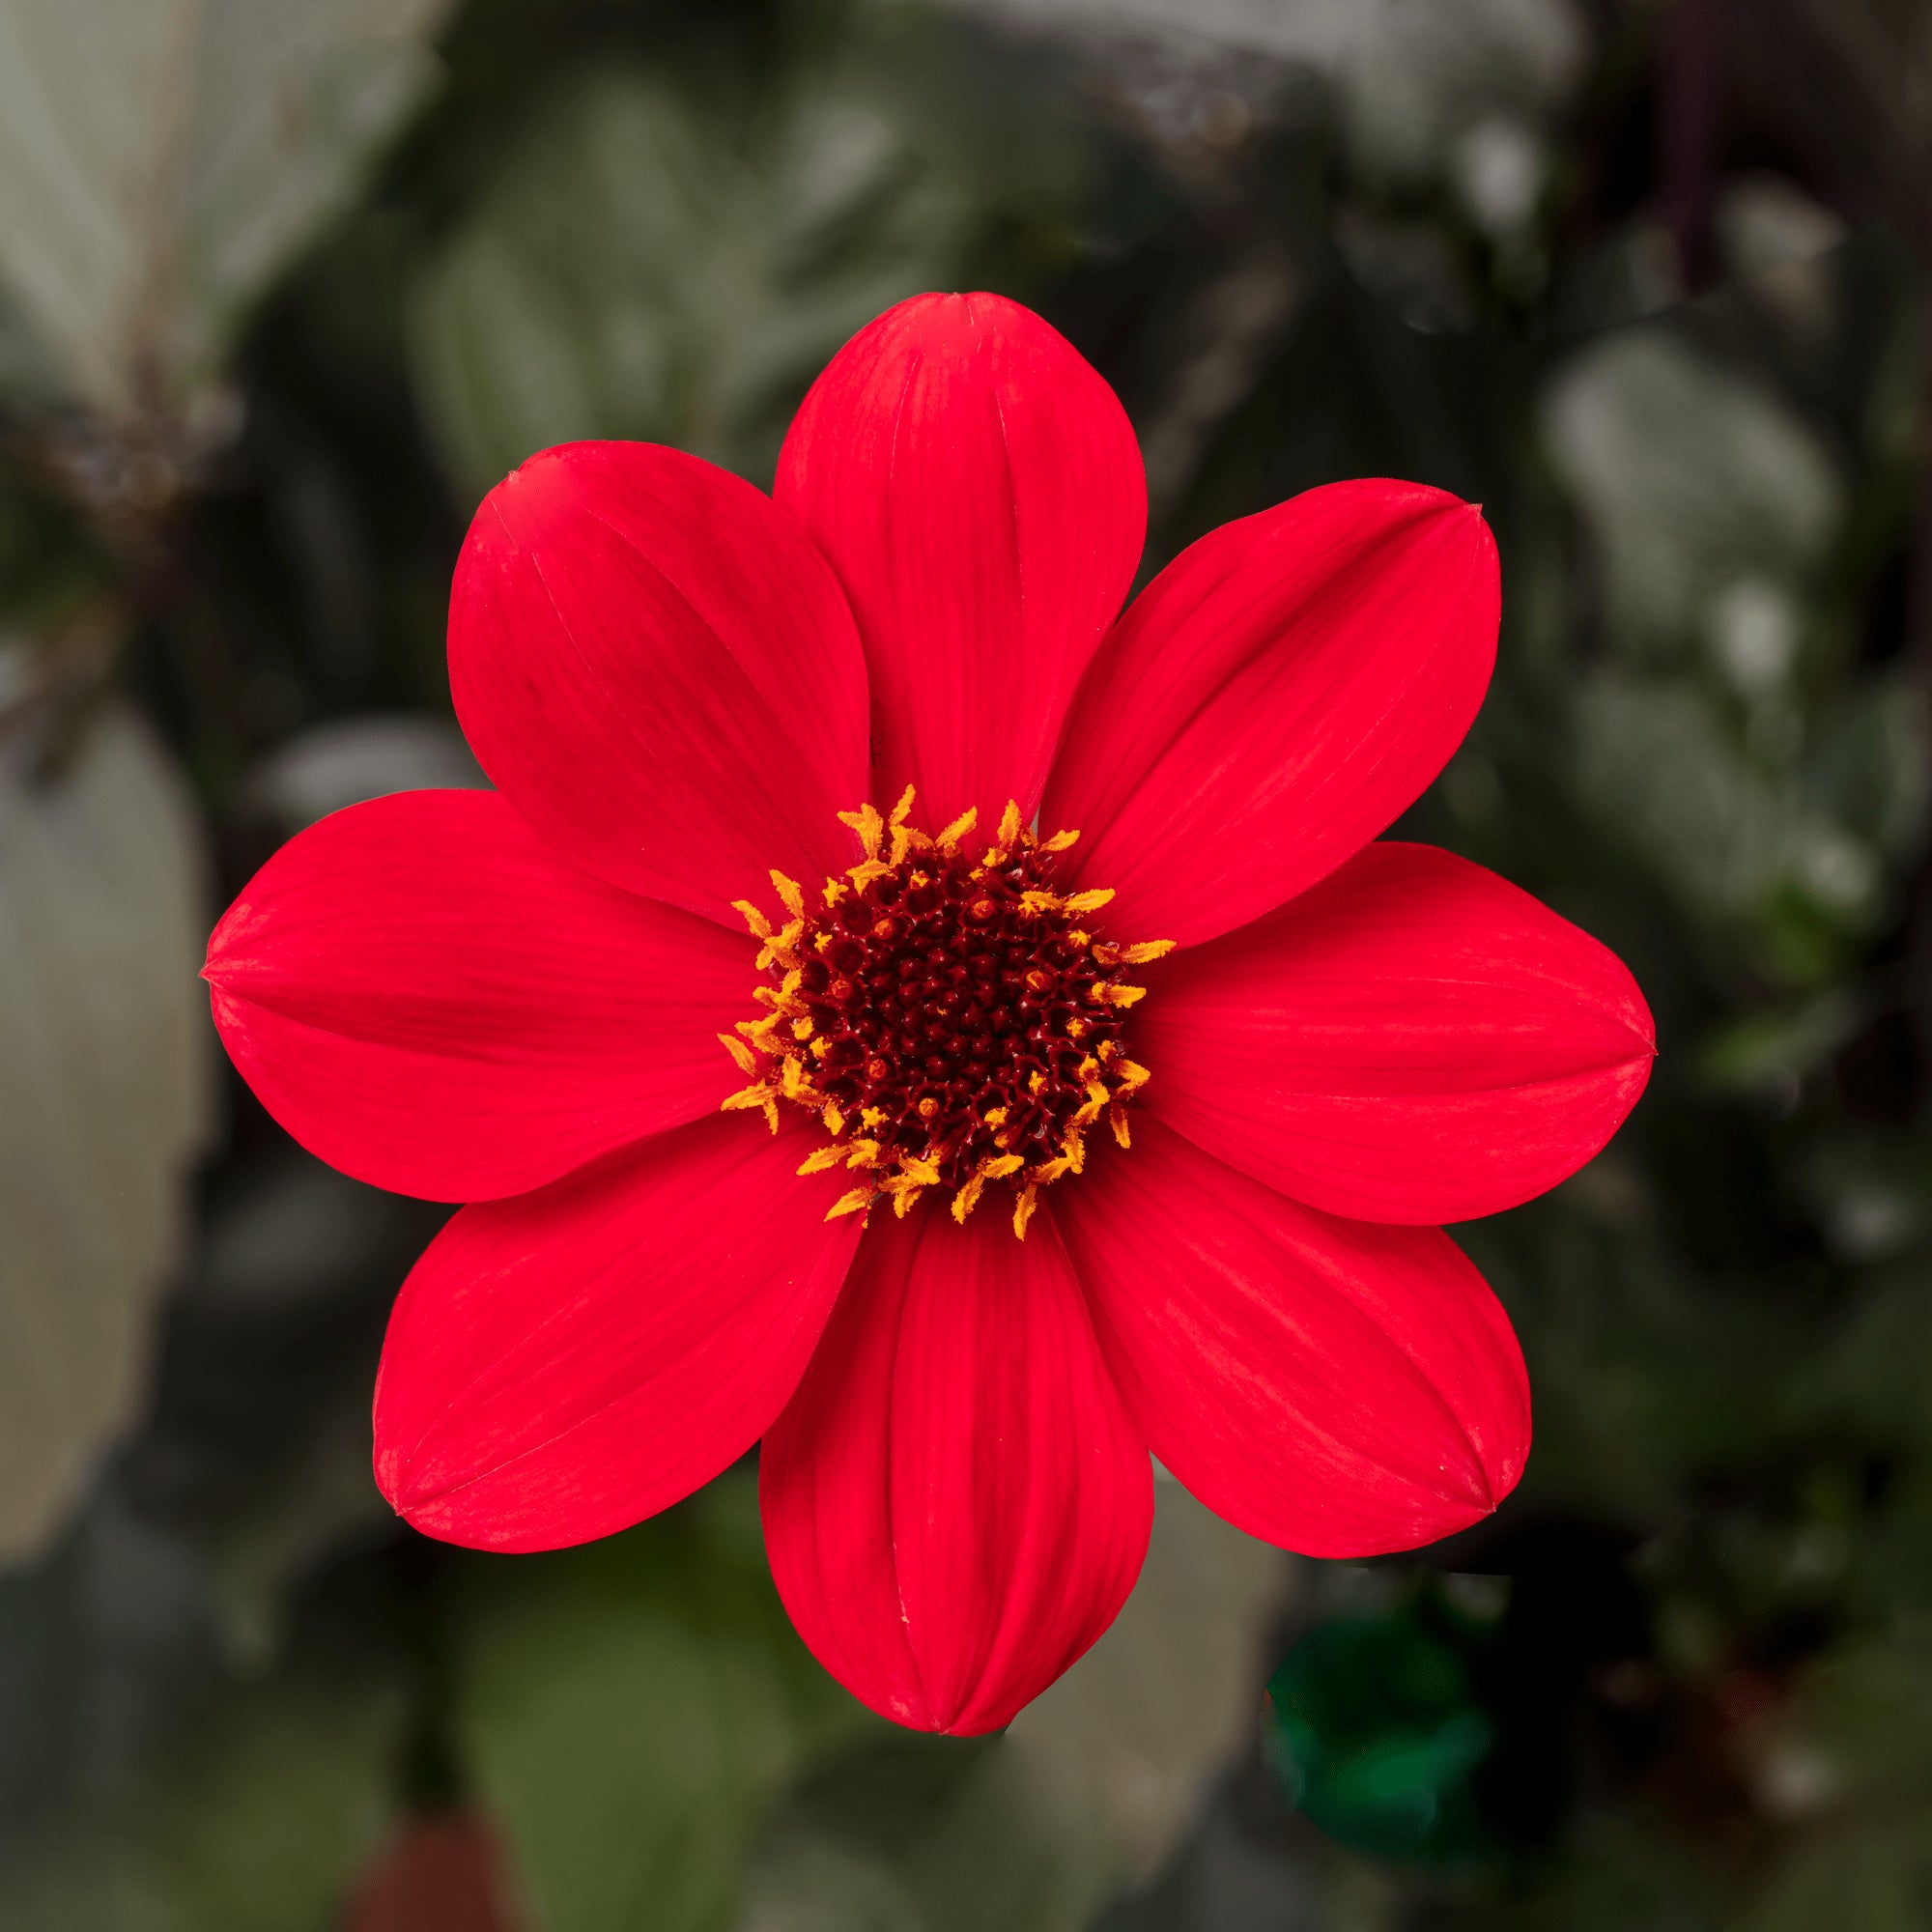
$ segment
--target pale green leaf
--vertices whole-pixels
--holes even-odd
[[[7,0],[0,7],[0,271],[81,400],[111,413],[187,393],[218,369],[249,306],[295,249],[352,195],[371,156],[434,75],[425,42],[447,14],[450,0]]]
[[[415,289],[411,311],[412,361],[433,429],[460,484],[479,495],[538,447],[603,436],[669,442],[756,476],[769,473],[789,412],[806,384],[847,336],[897,298],[947,280],[974,216],[968,197],[918,150],[909,107],[868,71],[806,64],[752,104],[713,97],[670,74],[636,69],[580,76],[554,97]]]
[[[763,1563],[753,1483],[743,1473],[726,1476],[681,1509],[607,1543],[553,1558],[523,1558],[470,1620],[459,1717],[485,1796],[501,1817],[547,1932],[710,1932],[727,1922],[737,1892],[741,1856],[773,1803],[809,1752],[880,1724],[826,1677],[788,1626]]]
[[[0,749],[0,1553],[26,1549],[52,1528],[104,1440],[126,1420],[147,1357],[152,1303],[176,1257],[184,1178],[205,1122],[211,1044],[198,971],[206,927],[200,828],[175,773],[132,715],[113,710],[94,723],[70,759],[43,782],[22,769],[18,741]]]

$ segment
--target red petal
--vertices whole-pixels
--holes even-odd
[[[372,1184],[436,1199],[485,1200],[536,1187],[613,1147],[712,1112],[740,1080],[716,1036],[749,1011],[753,944],[681,911],[622,893],[559,863],[502,799],[484,791],[396,794],[341,810],[298,835],[263,867],[214,930],[207,966],[216,1023],[233,1061],[270,1111],[303,1145],[335,1167]]]
[[[1351,1557],[1412,1548],[1466,1526],[1489,1513],[1518,1481],[1530,1440],[1526,1372],[1506,1316],[1473,1266],[1443,1233],[1340,1220],[1295,1204],[1213,1160],[1155,1120],[1136,1120],[1131,1151],[1101,1151],[1086,1175],[1053,1189],[1052,1208],[1093,1306],[1101,1348],[1130,1410],[1157,1458],[1207,1505],[1246,1532],[1313,1556]]]
[[[1451,496],[1416,485],[1368,480],[1326,486],[1210,533],[1186,551],[1140,595],[1099,653],[1074,705],[1042,809],[1042,825],[1085,832],[1076,853],[1082,884],[1117,890],[1110,925],[1129,937],[1198,943],[1259,916],[1313,884],[1388,825],[1431,781],[1462,740],[1480,705],[1492,667],[1500,609],[1495,547],[1478,512]]]
[[[867,685],[863,657],[844,599],[824,561],[761,493],[729,473],[677,451],[636,442],[570,444],[535,455],[492,492],[477,512],[457,566],[449,616],[451,692],[467,736],[486,771],[524,816],[570,856],[617,884],[742,927],[732,898],[771,899],[771,867],[807,883],[852,862],[857,847],[834,816],[866,796]]]
[[[1609,950],[1492,872],[1432,846],[1376,842],[1291,903],[1164,966],[1134,1024],[1134,1048],[1156,1071],[1142,1102],[1214,1155],[1271,1186],[1331,1212],[1383,1221],[1431,1224],[1492,1213],[1531,1198],[1567,1177],[1603,1147],[1642,1093],[1655,1052],[1652,1018],[1632,975]]]
[[[824,1665],[872,1709],[912,1727],[969,1735],[1004,1725],[1106,1631],[1137,1577],[1151,1528],[1151,1464],[1101,1362],[1082,1296],[1058,1240],[1041,1216],[1022,1245],[1002,1215],[984,1209],[962,1229],[930,1208],[908,1222],[882,1221],[868,1234],[817,1355],[761,1451],[761,1499],[773,1574],[795,1625]]]
[[[801,1123],[771,1137],[759,1120],[712,1118],[625,1151],[534,1194],[460,1210],[406,1281],[390,1321],[375,1398],[376,1480],[400,1513],[426,1534],[471,1547],[528,1551],[579,1543],[616,1531],[677,1501],[746,1453],[785,1404],[817,1341],[859,1237],[855,1217],[825,1221],[843,1177],[798,1177],[793,1171],[819,1135]]]
[[[971,806],[995,815],[1010,796],[1032,816],[1073,688],[1131,584],[1146,528],[1146,481],[1132,429],[1110,388],[1073,348],[1035,314],[995,295],[924,296],[900,303],[860,332],[832,361],[807,396],[783,446],[775,492],[838,570],[864,637],[874,702],[874,794],[883,805],[916,783],[923,821],[936,827]]]

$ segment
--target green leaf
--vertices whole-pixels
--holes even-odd
[[[27,763],[19,734],[0,748],[0,1554],[29,1549],[54,1526],[104,1439],[126,1421],[147,1355],[152,1302],[175,1262],[181,1233],[182,1180],[204,1131],[211,1066],[205,1000],[196,978],[206,930],[201,830],[174,771],[132,715],[115,708],[94,722],[68,760],[43,781]]]
[[[1680,649],[1699,625],[1722,618],[1724,598],[1742,582],[1786,588],[1817,566],[1843,517],[1843,486],[1817,437],[1787,406],[1726,366],[1701,355],[1660,327],[1615,333],[1583,351],[1559,374],[1543,402],[1543,440],[1559,475],[1585,514],[1603,556],[1608,622],[1613,638],[1634,654],[1652,658]]]
[[[468,1622],[458,1719],[466,1748],[484,1792],[504,1822],[549,1932],[707,1932],[729,1921],[742,1854],[781,1789],[810,1753],[881,1726],[824,1674],[790,1629],[764,1565],[752,1478],[728,1474],[678,1510],[595,1547],[475,1572],[480,1596]]]
[[[493,185],[413,291],[411,336],[418,387],[451,470],[477,496],[537,448],[577,438],[610,437],[663,440],[754,475],[769,475],[788,415],[810,379],[848,335],[895,299],[947,280],[978,217],[965,190],[920,150],[911,103],[863,65],[805,63],[747,100],[641,68],[579,75],[554,95],[500,167]]]
[[[297,247],[350,200],[369,160],[435,73],[425,43],[448,12],[450,0],[13,0],[0,14],[0,270],[78,398],[110,414],[188,393],[216,372],[251,304]]]

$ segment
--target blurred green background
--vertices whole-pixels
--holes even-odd
[[[0,0],[0,1926],[19,1932],[1378,1932],[1383,1928],[1897,1932],[1932,1926],[1932,924],[1925,686],[1932,669],[1932,8],[1909,0]],[[1113,1634],[1003,1737],[961,1744],[892,1732],[823,1677],[788,1631],[765,1573],[748,1470],[624,1538],[553,1558],[485,1559],[424,1543],[389,1519],[367,1475],[367,1398],[388,1297],[443,1211],[361,1189],[302,1155],[225,1071],[195,976],[211,918],[279,839],[336,806],[403,786],[481,782],[449,719],[440,633],[453,553],[478,495],[534,447],[585,435],[666,440],[767,481],[789,411],[833,348],[902,294],[978,285],[1041,308],[1121,390],[1148,457],[1154,566],[1206,527],[1332,477],[1395,473],[1482,500],[1505,564],[1503,658],[1472,739],[1403,828],[1492,865],[1620,950],[1653,1001],[1663,1049],[1652,1089],[1614,1148],[1546,1202],[1459,1232],[1519,1324],[1539,1409],[1529,1475],[1492,1524],[1416,1557],[1359,1566],[1302,1563],[1248,1543],[1164,1482],[1149,1572]]]

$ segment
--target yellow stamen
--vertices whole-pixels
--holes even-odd
[[[1037,1184],[1030,1180],[1020,1191],[1016,1203],[1013,1217],[1013,1229],[1016,1236],[1024,1240],[1028,1225],[1037,1206]]]
[[[1070,895],[1064,900],[1065,909],[1077,915],[1083,916],[1099,910],[1114,899],[1116,893],[1113,888],[1100,888],[1087,891]]]
[[[955,1193],[952,1206],[952,1213],[956,1222],[962,1225],[977,1205],[987,1182],[988,1178],[983,1168],[977,1171]]]
[[[970,807],[938,834],[935,841],[942,851],[950,853],[955,851],[961,840],[968,836],[977,824],[977,807]]]
[[[1001,819],[997,834],[998,843],[1004,847],[1010,847],[1020,835],[1023,823],[1019,807],[1016,800],[1009,799]]]
[[[732,1036],[721,1033],[716,1037],[725,1048],[741,1071],[749,1076],[756,1074],[758,1067],[758,1057],[746,1042]]]
[[[884,823],[875,807],[867,802],[855,812],[838,812],[837,818],[858,834],[864,851],[868,859],[877,859],[881,845]]]
[[[844,1163],[845,1149],[835,1145],[827,1145],[813,1151],[795,1171],[802,1176],[822,1172]]]
[[[851,1190],[841,1197],[828,1211],[825,1217],[827,1221],[856,1212],[863,1212],[868,1209],[876,1196],[875,1190],[862,1186]]]
[[[1058,853],[1070,848],[1082,837],[1078,829],[1065,829],[1056,833],[1050,838],[1041,841],[1039,850],[1049,853]]]

